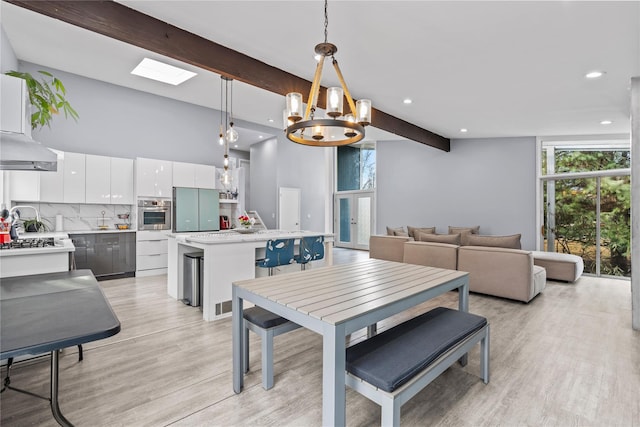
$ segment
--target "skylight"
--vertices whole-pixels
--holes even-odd
[[[195,76],[196,73],[186,70],[148,58],[144,58],[131,73],[132,74],[169,84],[174,85],[178,85]]]

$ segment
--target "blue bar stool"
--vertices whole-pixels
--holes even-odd
[[[301,265],[301,270],[306,270],[306,264],[312,261],[319,260],[324,258],[324,236],[311,236],[309,237],[304,237],[300,239],[299,254],[295,258],[296,262]]]
[[[294,239],[273,239],[267,241],[265,249],[265,258],[256,261],[256,266],[264,268],[268,268],[268,275],[272,277],[274,268],[279,266],[291,264],[295,261],[294,256]]]

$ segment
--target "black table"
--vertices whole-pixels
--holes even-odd
[[[32,355],[51,352],[51,395],[50,399],[53,416],[60,425],[72,425],[62,414],[58,405],[58,370],[59,350],[112,336],[120,332],[120,323],[90,270],[76,270],[67,272],[42,274],[2,279],[0,283],[0,359],[7,359],[23,355]]]

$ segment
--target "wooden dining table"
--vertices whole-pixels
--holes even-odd
[[[468,312],[468,273],[459,271],[374,259],[358,262],[317,268],[299,272],[234,282],[232,290],[233,364],[233,388],[236,393],[241,393],[243,386],[242,355],[243,351],[243,301],[251,302],[317,333],[323,336],[322,411],[322,425],[344,426],[346,421],[346,399],[345,378],[346,336],[358,330],[369,327],[384,319],[411,308],[448,291],[459,289],[459,310]]]

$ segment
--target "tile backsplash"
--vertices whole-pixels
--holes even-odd
[[[126,223],[130,224],[130,228],[135,229],[136,221],[136,210],[134,205],[88,204],[41,203],[27,202],[13,202],[13,206],[20,205],[26,205],[31,206],[39,211],[41,219],[47,226],[50,231],[63,231],[67,232],[78,231],[87,231],[98,230],[98,227],[104,223],[110,229],[116,229],[115,224],[121,224]],[[63,215],[63,230],[56,230],[56,215]],[[23,218],[33,218],[33,210],[25,210]],[[119,219],[117,214],[130,214],[128,220]]]

